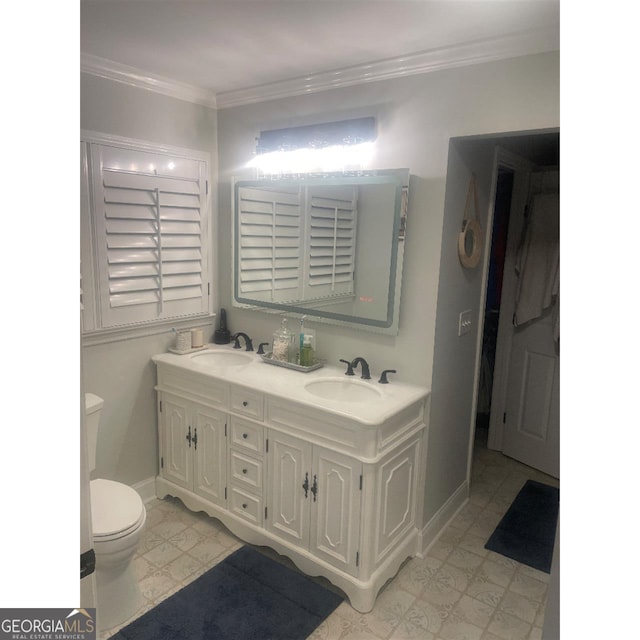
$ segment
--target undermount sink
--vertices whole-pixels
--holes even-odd
[[[203,351],[190,357],[201,364],[209,364],[213,366],[238,366],[250,363],[252,359],[251,356],[245,353],[240,353],[225,351]]]
[[[343,402],[365,402],[374,400],[383,396],[379,390],[367,383],[352,379],[346,378],[327,378],[310,381],[304,387],[307,392],[320,398]]]

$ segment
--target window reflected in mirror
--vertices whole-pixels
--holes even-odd
[[[407,169],[378,172],[361,172],[354,176],[322,174],[293,178],[239,181],[234,184],[234,304],[246,308],[311,316],[324,322],[355,323],[370,329],[387,333],[397,333],[397,328],[409,173]]]

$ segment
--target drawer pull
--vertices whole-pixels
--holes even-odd
[[[248,507],[247,503],[243,503],[242,506],[243,509],[247,509],[247,505]]]
[[[247,439],[248,438],[248,434],[247,433],[243,433],[242,435],[243,439]]]
[[[242,402],[242,404],[244,407],[248,406],[249,402],[248,404],[248,400],[247,402],[246,400]]]
[[[247,470],[248,471],[245,467],[243,470],[242,468],[242,473],[245,474],[247,474]]]

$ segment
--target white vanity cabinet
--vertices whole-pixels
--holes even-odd
[[[320,446],[313,446],[306,441],[269,430],[268,477],[269,504],[267,522],[268,529],[276,535],[310,551],[313,555],[352,575],[357,574],[362,480],[362,462]]]
[[[226,468],[226,444],[225,433],[226,415],[219,411],[166,392],[160,392],[158,398],[159,432],[161,443],[160,475],[169,481],[189,490],[216,505],[225,506]]]
[[[375,380],[366,384],[373,401],[348,404],[331,398],[317,399],[305,391],[305,383],[316,380],[342,381],[342,370],[327,368],[304,374],[266,365],[258,358],[243,366],[203,366],[184,356],[162,354],[153,358],[157,366],[160,466],[155,492],[159,498],[171,495],[180,498],[189,509],[202,510],[224,523],[235,535],[249,543],[268,546],[291,559],[304,573],[324,576],[345,592],[354,608],[362,612],[370,611],[383,584],[394,576],[406,558],[419,551],[419,512],[423,499],[426,428],[424,417],[428,390],[406,385],[378,385]],[[213,357],[220,347],[211,348]]]

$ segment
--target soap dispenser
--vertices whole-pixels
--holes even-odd
[[[283,318],[280,329],[274,332],[272,346],[272,359],[283,362],[289,362],[290,351],[294,349],[293,342],[294,344],[295,335],[288,328],[288,322],[286,318]]]
[[[300,352],[300,366],[308,367],[314,364],[314,351],[313,338],[314,336],[309,333],[305,333],[303,339],[303,343]]]

